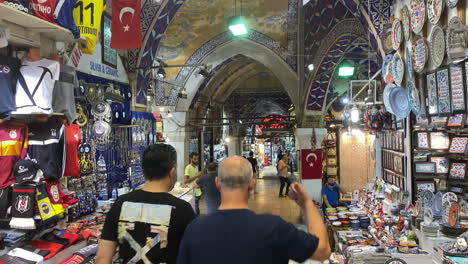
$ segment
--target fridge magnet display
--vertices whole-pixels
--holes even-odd
[[[449,151],[449,153],[454,154],[465,154],[467,149],[468,139],[468,137],[453,137],[452,140]]]
[[[434,27],[431,32],[429,44],[430,45],[431,59],[435,68],[439,67],[442,63],[444,59],[445,55],[446,48],[445,39],[445,34],[442,28],[438,25],[434,26]]]
[[[452,128],[463,128],[465,124],[466,118],[466,114],[455,114],[451,116],[450,116],[447,122],[447,127]]]
[[[449,149],[450,144],[450,140],[448,134],[445,132],[430,132],[430,138],[429,136],[430,144],[430,148],[434,150],[445,150]]]
[[[395,155],[394,160],[394,171],[398,173],[403,173],[403,157],[401,156]]]
[[[438,23],[440,19],[441,15],[443,11],[444,5],[444,1],[446,0],[427,0],[427,9],[429,22],[434,25]]]
[[[449,161],[447,157],[441,156],[434,156],[430,157],[430,162],[436,163],[435,164],[435,173],[438,174],[447,174],[449,171]]]
[[[465,180],[466,172],[466,167],[467,163],[465,162],[452,162],[450,166],[450,172],[448,178],[452,180],[463,181]]]
[[[437,84],[435,71],[434,73],[427,74],[426,79],[426,83],[428,94],[428,111],[430,115],[434,115],[438,114]]]
[[[410,20],[410,13],[408,9],[407,5],[404,5],[402,12],[402,21],[403,35],[405,40],[408,41],[410,40],[411,27]]]
[[[423,71],[425,67],[428,57],[428,49],[425,41],[423,37],[418,37],[413,46],[412,54],[414,70],[419,73]]]
[[[417,149],[426,150],[426,149],[430,149],[429,138],[428,132],[418,132],[416,133],[417,143]]]
[[[392,41],[393,49],[397,51],[398,50],[399,50],[402,40],[402,26],[401,21],[397,18],[396,18],[393,23],[392,28]]]
[[[427,191],[436,192],[436,188],[435,183],[434,181],[418,181],[420,182],[416,182],[416,186],[417,192],[422,191]]]
[[[429,119],[428,117],[424,117],[420,115],[417,115],[416,118],[416,125],[424,126],[429,124]]]
[[[451,104],[449,80],[449,70],[446,68],[441,70],[437,71],[437,76],[438,98],[438,108],[439,114],[447,114],[451,113]]]
[[[410,1],[411,11],[411,25],[412,29],[415,34],[419,34],[422,30],[424,26],[425,22],[426,14],[425,0],[412,0]]]
[[[399,52],[396,52],[393,56],[392,71],[394,82],[399,86],[401,86],[403,80],[405,69],[404,64],[401,57]]]
[[[431,125],[446,125],[448,120],[448,117],[446,116],[432,116],[431,119]]]
[[[452,65],[449,67],[450,71],[450,85],[451,89],[452,107],[453,112],[461,112],[466,110],[465,97],[465,90],[463,70],[463,64],[458,64],[456,65]]]
[[[432,162],[415,162],[415,171],[416,173],[429,174],[435,174],[436,172],[436,164]]]

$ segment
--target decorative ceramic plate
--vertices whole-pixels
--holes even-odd
[[[393,57],[392,69],[392,73],[394,78],[395,83],[400,87],[403,80],[405,68],[404,69],[404,64],[400,55],[399,52],[396,52]]]
[[[392,24],[390,23],[388,23],[384,25],[384,26],[380,37],[383,45],[383,48],[386,54],[391,52],[392,50],[393,52],[393,43],[392,28]]]
[[[444,59],[445,55],[446,48],[445,41],[445,35],[443,29],[438,25],[436,25],[432,30],[430,37],[430,45],[431,59],[434,65],[434,67],[438,68],[442,63]]]
[[[410,13],[407,6],[405,4],[402,11],[403,12],[402,17],[402,25],[404,38],[406,41],[410,40],[411,27],[410,18]]]
[[[427,207],[424,210],[424,214],[423,216],[424,222],[427,226],[428,225],[432,224],[434,216],[433,214],[433,210],[431,208]]]
[[[390,98],[389,103],[390,101],[391,108],[397,118],[397,120],[401,120],[406,118],[410,114],[411,110],[409,103],[407,90],[401,87],[396,87],[398,88],[393,89],[390,94]]]
[[[411,9],[411,25],[412,29],[415,34],[419,34],[422,30],[424,26],[425,22],[426,12],[425,1],[423,0],[412,0],[410,1]]]
[[[400,47],[402,40],[402,26],[401,21],[397,18],[396,18],[393,23],[392,28],[392,43],[393,49],[397,51]]]
[[[458,0],[446,0],[446,3],[449,8],[455,8],[457,6],[458,2]]]
[[[451,205],[449,209],[448,222],[449,225],[453,227],[457,225],[459,219],[460,213],[460,205],[457,203],[451,203]]]
[[[433,211],[434,216],[440,216],[442,213],[443,208],[442,207],[442,198],[443,196],[441,192],[437,192],[434,196],[434,200]]]
[[[428,208],[432,208],[434,203],[434,195],[432,191],[425,191],[423,197],[423,207]]]
[[[449,210],[451,206],[452,202],[448,201],[447,201],[443,202],[443,204],[442,209],[443,207],[442,214],[442,223],[448,223],[449,221]]]
[[[382,65],[382,77],[385,81],[387,75],[389,71],[388,72],[388,67],[389,63],[393,60],[393,55],[391,54],[387,54],[385,58]]]
[[[408,92],[408,98],[411,109],[413,113],[417,116],[418,116],[421,111],[421,102],[419,92],[417,88],[415,86],[413,81],[409,81],[407,82],[407,86],[406,88]]]
[[[450,53],[451,55],[451,49],[461,46],[462,46],[463,50],[465,45],[466,40],[468,37],[466,31],[462,30],[461,31],[457,28],[461,25],[463,25],[463,23],[459,17],[457,16],[454,17],[450,19],[448,27],[446,31],[446,43],[447,53],[451,61],[455,59],[450,57]]]
[[[411,48],[410,49],[411,44],[409,42],[407,46],[405,49],[405,56],[406,74],[406,81],[412,81],[413,79],[413,70]]]
[[[419,37],[416,41],[413,46],[412,54],[414,70],[419,73],[423,71],[425,67],[428,57],[428,51],[426,43],[424,39],[425,38]]]
[[[390,95],[392,91],[392,90],[396,88],[396,85],[394,84],[387,84],[384,90],[383,97],[384,105],[387,111],[393,114],[394,114],[392,107],[390,103]]]
[[[456,194],[452,192],[447,192],[443,195],[442,200],[442,201],[445,205],[446,202],[458,202],[458,198]]]
[[[386,71],[387,71],[384,81],[387,85],[388,84],[394,83],[393,68],[393,57],[392,55],[392,59],[388,62]]]
[[[444,0],[427,0],[427,6],[428,18],[431,24],[437,24],[440,19],[441,15],[443,11],[444,5]]]

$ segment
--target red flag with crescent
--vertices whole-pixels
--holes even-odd
[[[301,150],[301,161],[302,175],[302,179],[322,179],[322,150],[320,149],[313,150],[309,149],[305,149]]]
[[[112,35],[111,40],[110,47],[114,49],[136,49],[141,48],[142,44],[142,37],[140,17],[141,9],[140,0],[112,0]]]

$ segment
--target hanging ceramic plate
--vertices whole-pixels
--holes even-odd
[[[431,59],[434,65],[434,67],[438,68],[443,62],[445,55],[446,48],[445,44],[445,35],[443,29],[438,25],[437,25],[433,27],[430,37],[430,45]]]
[[[407,90],[401,87],[397,87],[391,91],[389,100],[390,102],[391,108],[398,121],[406,118],[410,114],[411,110],[409,103]]]
[[[393,49],[397,51],[400,47],[402,40],[402,25],[400,20],[396,18],[393,23],[392,28],[392,45]]]
[[[406,75],[406,81],[408,82],[413,80],[413,70],[411,50],[410,45],[411,47],[411,43],[408,43],[406,48],[405,49],[405,57]]]
[[[443,11],[444,5],[444,0],[427,0],[427,12],[428,18],[431,24],[437,24],[440,19],[441,15]]]
[[[419,34],[422,30],[424,26],[425,22],[426,14],[426,9],[424,0],[412,0],[410,1],[411,9],[411,25],[412,29],[415,34]]]
[[[459,219],[460,211],[460,205],[457,203],[452,203],[449,209],[448,222],[449,225],[453,227],[457,225]]]
[[[395,90],[396,86],[395,84],[387,84],[384,90],[383,97],[384,105],[388,113],[394,114],[394,112],[390,103],[390,95],[394,88]]]
[[[428,57],[428,51],[426,43],[424,39],[425,38],[419,37],[416,41],[413,46],[412,53],[413,62],[414,70],[419,73],[423,71],[425,67]]]
[[[405,40],[410,40],[411,25],[410,20],[410,14],[407,6],[405,4],[402,11],[403,12],[402,17],[402,21],[403,35]]]
[[[421,111],[421,104],[419,92],[417,88],[416,88],[414,83],[411,79],[411,81],[407,82],[407,86],[406,88],[408,92],[408,98],[411,109],[413,113],[417,116],[418,116]]]
[[[443,203],[448,202],[458,202],[458,198],[456,194],[452,192],[448,192],[444,194],[442,198]]]
[[[442,209],[443,207],[442,214],[442,223],[448,223],[449,221],[449,211],[452,203],[450,201],[447,201],[443,202],[443,204]]]
[[[437,192],[434,196],[434,200],[433,211],[434,216],[440,216],[442,213],[443,208],[442,207],[442,196],[443,196],[441,192]]]
[[[434,193],[433,195],[432,191],[426,191],[424,192],[423,201],[423,207],[428,208],[432,208],[434,203]]]
[[[451,18],[446,32],[446,43],[447,53],[450,60],[454,60],[454,58],[451,58],[450,53],[451,55],[451,49],[453,49],[461,46],[463,50],[464,49],[465,43],[468,37],[466,31],[459,31],[458,27],[463,25],[462,21],[461,20],[458,16],[454,16],[456,17]]]
[[[393,43],[392,28],[392,24],[390,23],[388,23],[384,25],[380,38],[381,37],[382,42],[384,51],[386,54],[392,52],[393,50]]]
[[[389,63],[393,60],[393,55],[391,54],[387,54],[385,58],[382,65],[382,78],[385,80],[388,73],[389,73],[388,68]]]
[[[403,80],[405,68],[404,69],[404,64],[400,55],[399,52],[396,52],[393,57],[392,70],[393,77],[395,82],[400,87]]]
[[[458,2],[458,0],[446,0],[446,3],[449,8],[455,8],[457,6]]]
[[[386,71],[387,71],[384,81],[387,85],[388,84],[394,83],[393,68],[393,55],[392,58],[387,65],[387,67]]]
[[[427,225],[431,225],[433,221],[434,216],[433,213],[432,209],[427,207],[424,210],[424,216],[423,214],[424,223]]]

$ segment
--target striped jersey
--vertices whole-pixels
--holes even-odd
[[[28,128],[23,125],[7,121],[0,124],[0,189],[4,189],[8,187],[15,182],[13,171],[13,167],[16,162],[21,159],[24,159],[27,153],[28,143]]]

